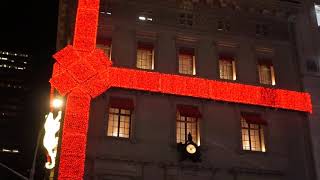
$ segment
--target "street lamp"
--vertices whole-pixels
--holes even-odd
[[[51,106],[55,109],[60,109],[63,105],[63,100],[60,98],[55,98],[52,103]]]

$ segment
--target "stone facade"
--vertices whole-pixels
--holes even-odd
[[[240,1],[194,0],[169,0],[163,1],[141,0],[101,0],[101,10],[98,29],[98,39],[112,39],[112,59],[114,66],[136,68],[137,43],[141,41],[153,43],[154,47],[154,71],[179,75],[177,53],[179,47],[191,47],[195,49],[196,65],[196,77],[219,80],[219,71],[218,58],[220,53],[232,54],[236,58],[237,83],[261,86],[256,65],[259,58],[271,59],[275,69],[276,88],[300,91],[306,90],[312,94],[314,110],[312,115],[299,112],[199,99],[120,89],[111,89],[92,101],[89,125],[85,179],[118,180],[140,179],[151,180],[187,180],[191,179],[240,180],[256,179],[263,180],[316,180],[316,171],[320,166],[319,162],[320,146],[319,123],[320,73],[307,71],[306,60],[320,58],[319,29],[316,25],[313,2],[287,1],[250,2],[245,0]],[[176,104],[188,104],[197,106],[203,117],[199,121],[199,128],[202,156],[202,162],[194,163],[187,161],[179,162],[176,147]],[[108,111],[110,96],[132,98],[134,105],[130,129],[130,139],[107,137],[108,121]],[[242,150],[240,117],[242,111],[259,113],[268,123],[265,129],[266,152],[250,152]],[[60,49],[71,42],[72,38],[76,4],[74,1],[61,1],[58,33],[57,48]],[[190,23],[184,24],[179,19],[181,13],[191,14]],[[138,20],[142,14],[152,18],[151,22]],[[256,30],[263,26],[262,33]]]
[[[320,179],[320,28],[317,24],[315,9],[314,5],[316,4],[320,5],[320,1],[312,0],[307,0],[303,5],[303,10],[295,19],[296,24],[294,24],[296,39],[296,46],[298,50],[299,58],[300,70],[301,74],[300,75],[304,89],[312,95],[313,109],[314,113],[309,115],[308,127],[311,135],[312,143],[314,164],[316,169],[317,175],[318,180]]]

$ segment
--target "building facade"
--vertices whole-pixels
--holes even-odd
[[[315,162],[315,166],[319,180],[320,178],[320,128],[319,130],[320,124],[320,107],[319,102],[320,96],[319,91],[320,93],[320,10],[319,5],[320,1],[306,1],[303,5],[303,11],[296,17],[294,26],[296,30],[296,42],[298,49],[301,78],[304,88],[304,89],[312,94],[313,108],[314,113],[309,116],[309,125],[312,142],[313,150],[313,154]]]
[[[28,54],[17,51],[0,50],[0,103],[0,153],[1,163],[3,163],[10,167],[14,167],[19,172],[25,171],[25,155],[27,151],[25,136],[27,132],[25,126],[27,123],[25,116],[27,109],[27,95],[30,93],[27,81],[26,81],[30,74],[31,66],[30,57]],[[5,169],[0,170],[0,177],[7,178],[15,178]]]
[[[287,1],[273,1],[269,2],[176,0],[157,1],[145,0],[125,1],[117,0],[101,0],[97,40],[97,48],[102,49],[111,60],[114,66],[193,77],[265,87],[297,91],[307,91],[312,94],[314,110],[312,116],[302,112],[187,97],[113,88],[91,101],[85,170],[85,179],[122,180],[141,179],[154,180],[207,179],[239,180],[243,179],[276,180],[308,179],[312,180],[317,178],[319,139],[318,131],[316,126],[319,121],[316,87],[319,74],[319,63],[315,61],[319,56],[315,38],[303,35],[313,33],[319,36],[317,23],[311,29],[309,22],[316,22],[315,6],[313,2]],[[72,42],[77,3],[73,1],[61,1],[60,5],[57,46],[58,50]],[[200,148],[195,151],[201,152],[200,161],[193,161],[189,158],[182,160],[178,147],[179,143],[185,144],[189,142],[188,134],[192,136],[193,143]],[[304,17],[309,17],[310,21],[304,21]]]

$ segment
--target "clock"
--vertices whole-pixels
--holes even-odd
[[[187,153],[192,154],[196,153],[197,149],[194,144],[188,144],[186,147],[186,149]]]
[[[179,153],[179,161],[190,160],[193,162],[201,162],[201,148],[196,143],[192,141],[192,136],[190,132],[186,141],[187,142],[183,143],[181,142],[177,144],[177,149]]]

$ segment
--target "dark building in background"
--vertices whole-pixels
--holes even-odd
[[[27,171],[24,166],[28,155],[28,147],[30,143],[26,138],[30,133],[29,124],[32,123],[28,117],[28,101],[30,94],[29,80],[31,71],[31,58],[29,54],[16,51],[0,50],[0,123],[0,158],[2,163],[13,169],[26,175]],[[10,172],[1,167],[0,176],[10,178],[16,177]]]
[[[111,89],[94,99],[91,105],[85,173],[85,179],[112,180],[150,179],[155,180],[207,179],[228,180],[309,180],[319,179],[320,119],[319,101],[320,97],[319,62],[320,53],[319,27],[320,15],[318,1],[262,1],[166,0],[162,1],[146,0],[123,1],[119,0],[101,0],[97,42],[97,47],[103,49],[111,59],[114,66],[210,79],[225,82],[233,82],[266,87],[311,92],[313,104],[313,114],[247,105],[209,101],[199,99],[120,89]],[[58,50],[72,43],[77,1],[60,0],[57,46]],[[177,143],[185,142],[190,131],[196,144],[201,146],[201,162],[180,162],[177,150]]]

